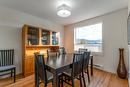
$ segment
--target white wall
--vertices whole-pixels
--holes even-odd
[[[129,68],[128,75],[129,77],[128,78],[129,82],[128,80],[129,84],[130,87],[130,45],[128,45],[129,56],[128,54],[129,58]]]
[[[129,87],[130,85],[130,46],[129,48],[129,73],[128,71],[129,75],[128,73],[129,77],[129,79],[128,77],[129,81]],[[129,0],[128,5],[128,15],[130,12],[130,0]]]
[[[122,47],[125,49],[125,60],[127,68],[128,70],[128,56],[127,52],[128,54],[127,48],[128,50],[127,45],[127,21],[128,9],[121,9],[123,10],[116,11],[102,16],[93,18],[88,20],[81,21],[81,22],[66,26],[65,27],[64,31],[65,33],[65,47],[67,50],[67,52],[73,52],[74,46],[73,47],[74,34],[73,32],[75,27],[78,26],[78,27],[80,26],[84,26],[95,23],[102,22],[103,22],[103,55],[94,56],[94,64],[97,64],[102,65],[104,70],[110,72],[116,73],[118,63],[119,59],[119,53],[118,49]]]
[[[130,0],[128,0],[128,14],[130,11]]]
[[[62,38],[64,38],[64,31],[63,27],[53,22],[49,21],[48,20],[39,18],[31,15],[16,11],[15,10],[3,7],[0,7],[0,49],[15,49],[15,64],[17,67],[16,66],[17,73],[21,73],[22,71],[22,40],[21,42],[22,27],[25,23],[26,24],[37,26],[44,27],[42,28],[53,30],[61,33],[61,42],[60,44],[63,45],[63,40]]]

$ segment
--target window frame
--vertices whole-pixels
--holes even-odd
[[[104,40],[103,36],[104,38],[103,30],[104,32],[103,26],[103,22],[95,22],[97,23],[93,23],[81,26],[77,27],[79,26],[73,28],[75,29],[73,31],[74,33],[73,38],[74,36],[73,41],[74,41],[73,44],[73,50],[76,51],[75,48],[75,43],[76,37],[75,39],[76,35],[75,33],[77,32],[75,32],[76,28],[84,27],[93,25],[97,24],[102,23],[102,52],[92,52],[92,55],[103,56],[104,52]]]

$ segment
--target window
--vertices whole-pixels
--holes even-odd
[[[74,29],[74,49],[76,52],[79,48],[83,48],[87,49],[92,52],[102,52],[102,23],[97,23],[99,24],[90,25],[82,27],[78,27]]]

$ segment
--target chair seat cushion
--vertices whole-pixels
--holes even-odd
[[[52,82],[53,80],[53,74],[51,72],[47,71],[46,70],[47,76],[47,78],[48,82]],[[63,74],[61,73],[57,75],[59,76],[57,77],[61,78],[59,77]]]
[[[71,73],[72,69],[69,69],[65,71],[64,70],[63,75],[66,75],[70,77],[71,75]]]
[[[71,78],[72,69],[70,69],[66,70],[66,71],[61,74],[66,77],[66,80],[70,78]],[[78,76],[75,76],[75,78],[79,79]]]
[[[14,65],[9,65],[7,66],[1,66],[0,68],[0,72],[3,71],[9,70],[17,67]]]
[[[53,74],[48,71],[46,71],[47,73],[47,80],[49,81],[53,79]]]

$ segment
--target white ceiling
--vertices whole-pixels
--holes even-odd
[[[124,8],[128,6],[128,0],[0,0],[0,6],[4,6],[7,7],[23,12],[30,14],[34,16],[37,16],[41,18],[45,18],[51,21],[56,22],[62,25],[65,25],[77,22],[94,17],[108,13],[116,10]],[[65,3],[69,5],[72,9],[72,15],[70,17],[66,18],[62,18],[56,15],[57,7],[58,6],[63,3]]]

